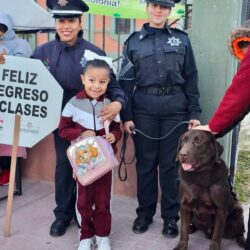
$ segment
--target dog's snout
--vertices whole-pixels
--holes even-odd
[[[179,159],[182,161],[185,161],[187,158],[187,154],[181,153],[180,151],[179,155]]]
[[[187,158],[187,151],[182,149],[179,153],[179,159],[181,162],[185,162]]]
[[[180,152],[179,155],[180,157],[185,158],[187,157],[187,154],[185,153]]]
[[[188,152],[187,147],[183,146],[185,147],[182,147],[179,153],[179,156],[186,157],[187,157]]]

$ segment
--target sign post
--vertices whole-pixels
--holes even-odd
[[[17,152],[18,142],[19,138],[20,126],[20,115],[15,115],[14,135],[13,138],[12,154],[11,158],[10,177],[8,192],[8,196],[6,210],[6,214],[4,228],[4,235],[5,237],[9,237],[10,233],[11,215],[11,214],[13,203],[14,186],[16,170]]]
[[[10,56],[5,56],[5,63],[0,65],[0,118],[1,122],[0,127],[0,143],[12,145],[12,153],[11,164],[10,181],[6,211],[6,218],[4,228],[4,236],[8,237],[10,233],[11,211],[12,209],[14,186],[16,168],[17,152],[17,146],[31,147],[33,146],[58,127],[59,119],[60,121],[63,90],[48,70],[40,60],[25,58]]]

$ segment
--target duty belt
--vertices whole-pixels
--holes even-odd
[[[157,87],[145,87],[139,88],[136,90],[143,92],[145,94],[154,95],[158,95],[158,96],[174,94],[176,93],[183,92],[183,90],[181,86],[177,85],[172,85],[174,86]]]

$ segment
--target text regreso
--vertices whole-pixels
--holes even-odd
[[[0,78],[0,112],[4,113],[17,114],[28,116],[45,118],[47,115],[47,111],[46,102],[48,101],[49,95],[48,91],[44,90],[39,90],[37,87],[37,80],[38,74],[36,73],[19,71],[10,69],[3,69]],[[9,84],[3,84],[7,82]],[[4,100],[1,97],[5,97]],[[13,85],[10,84],[13,83]]]

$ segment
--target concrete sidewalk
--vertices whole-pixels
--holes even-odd
[[[24,180],[23,185],[23,195],[14,197],[13,211],[12,215],[11,234],[10,238],[4,238],[2,230],[3,226],[6,206],[6,201],[0,201],[0,226],[1,230],[0,237],[0,250],[73,250],[77,249],[78,237],[78,230],[76,225],[73,221],[64,236],[57,238],[50,237],[49,232],[50,225],[54,219],[53,210],[55,206],[54,197],[54,183]],[[163,224],[158,211],[154,218],[154,222],[146,233],[139,235],[133,233],[131,229],[132,224],[135,217],[135,209],[138,202],[134,199],[122,196],[114,196],[112,204],[112,227],[111,240],[112,250],[171,250],[176,244],[179,238],[173,239],[167,239],[162,236],[161,232]],[[198,232],[190,236],[189,247],[190,250],[205,250],[209,249],[209,241],[205,239],[202,233]],[[232,240],[223,240],[221,250],[237,250],[242,249]],[[2,197],[7,190],[7,187],[0,187],[0,197]],[[244,205],[246,217],[245,220],[247,220],[248,212],[248,208]]]

